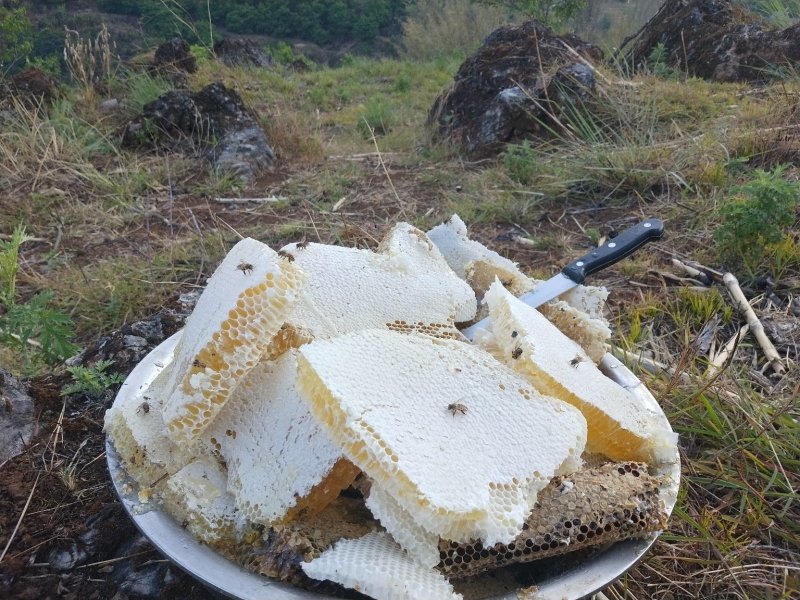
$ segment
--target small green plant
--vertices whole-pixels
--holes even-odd
[[[281,41],[276,44],[271,50],[271,54],[276,63],[287,65],[292,64],[297,58],[292,48],[288,43]]]
[[[539,161],[537,158],[537,151],[532,146],[529,140],[524,140],[521,144],[509,145],[502,156],[504,168],[509,177],[513,180],[523,185],[529,185],[534,182],[539,170]]]
[[[786,166],[779,166],[772,171],[756,170],[754,179],[733,189],[734,198],[720,209],[722,223],[713,234],[722,260],[743,267],[751,277],[768,263],[768,259],[789,235],[789,230],[796,220],[796,211],[800,203],[800,183],[788,181],[783,176]]]
[[[100,360],[90,367],[78,365],[66,367],[72,378],[72,382],[63,387],[61,391],[62,396],[77,394],[84,394],[92,398],[100,398],[110,388],[121,383],[125,379],[120,373],[106,373],[106,370],[114,364],[112,360]]]
[[[69,357],[76,352],[77,348],[71,341],[74,336],[72,322],[69,316],[51,307],[53,293],[49,291],[40,292],[24,303],[18,303],[16,282],[19,269],[19,247],[29,239],[23,226],[18,225],[8,240],[0,240],[0,303],[3,313],[0,317],[0,342],[19,350],[23,358],[25,370],[30,371],[40,360],[50,364]]]
[[[648,58],[649,65],[653,74],[657,77],[667,79],[675,79],[679,74],[679,72],[667,64],[668,55],[665,44],[659,41],[653,48]]]
[[[365,139],[370,139],[373,133],[376,135],[384,135],[389,132],[395,121],[394,113],[392,109],[383,99],[377,98],[373,98],[368,101],[362,118],[358,123],[357,127],[359,131]]]

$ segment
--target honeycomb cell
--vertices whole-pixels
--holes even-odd
[[[212,275],[193,312],[188,319],[171,365],[161,373],[153,385],[167,397],[162,410],[164,420],[176,441],[184,442],[202,432],[220,411],[244,374],[254,367],[259,357],[267,352],[272,339],[282,326],[305,281],[303,273],[289,263],[277,260],[277,254],[267,246],[248,237],[235,245]],[[271,273],[278,291],[268,293],[262,283]],[[244,271],[236,267],[244,262],[254,268]],[[185,427],[171,426],[179,422]],[[251,298],[246,304],[243,297]]]
[[[526,520],[527,527],[512,543],[495,545],[488,551],[477,551],[475,542],[455,544],[448,540],[439,540],[440,559],[437,568],[449,577],[467,577],[504,565],[535,560],[617,540],[645,536],[664,527],[666,518],[663,506],[658,494],[658,480],[648,475],[646,465],[634,463],[628,471],[620,464],[609,463],[599,467],[556,478],[538,494],[537,505]],[[647,501],[634,501],[646,485],[655,492]],[[576,509],[565,515],[564,495]],[[462,558],[462,568],[454,569],[455,558]],[[619,510],[619,506],[630,506],[636,508]],[[627,520],[622,518],[625,510],[629,513]],[[565,481],[573,484],[565,487]],[[637,470],[640,476],[632,475]]]

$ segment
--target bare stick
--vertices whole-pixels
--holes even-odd
[[[673,257],[671,261],[674,267],[684,271],[687,274],[693,279],[708,285],[712,282],[710,277],[704,272]]]
[[[32,497],[37,485],[41,471],[37,471],[37,475],[25,504],[14,529],[11,534],[3,551],[0,555],[0,563],[3,560],[14,538],[25,515],[29,507]]]
[[[257,198],[253,197],[249,198],[223,198],[221,197],[215,198],[215,202],[225,204],[235,204],[256,203],[260,204],[267,203],[275,203],[285,201],[286,197],[276,196],[271,196],[267,197],[263,197]]]
[[[726,273],[723,277],[723,282],[727,289],[737,310],[744,315],[751,331],[762,349],[774,372],[780,375],[786,371],[780,356],[772,343],[767,336],[762,324],[753,310],[743,293],[735,276],[731,273]]]

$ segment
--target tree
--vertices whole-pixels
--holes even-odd
[[[6,8],[0,5],[0,46],[0,79],[5,73],[25,64],[25,59],[32,49],[32,28],[25,7],[11,8]]]
[[[509,10],[520,13],[536,19],[547,25],[552,27],[561,25],[576,14],[587,5],[587,0],[474,0],[481,4],[506,6]]]

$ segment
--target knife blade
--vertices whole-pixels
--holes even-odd
[[[586,277],[616,263],[630,255],[646,243],[661,238],[664,233],[664,223],[656,218],[650,218],[628,229],[587,254],[568,264],[555,276],[539,284],[534,290],[519,297],[520,300],[535,308],[557,297],[585,281]],[[461,331],[472,342],[478,332],[486,330],[491,320],[487,317]]]

